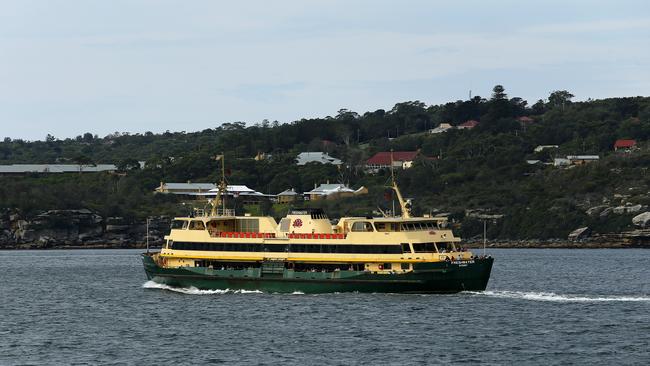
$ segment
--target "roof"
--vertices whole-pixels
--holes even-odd
[[[530,123],[534,122],[534,119],[530,117],[526,116],[522,116],[522,117],[517,118],[518,121],[524,123]]]
[[[479,122],[475,120],[469,120],[457,126],[459,127],[472,128],[477,126],[478,124],[479,126]]]
[[[179,190],[210,190],[216,188],[215,184],[211,183],[163,183],[164,187],[168,189]]]
[[[245,195],[263,195],[263,194],[252,189],[244,185],[227,185],[226,190],[226,192],[230,194]],[[217,188],[212,188],[214,189],[210,189],[210,192],[216,193],[220,190]]]
[[[570,155],[566,157],[569,160],[599,160],[599,156],[597,155]]]
[[[342,161],[336,158],[332,157],[327,154],[323,152],[302,152],[296,157],[297,165],[304,165],[308,163],[315,162],[325,164],[329,164],[338,165],[342,164]]]
[[[627,148],[632,147],[636,145],[636,140],[632,139],[619,139],[618,141],[617,139],[614,145],[615,148]]]
[[[0,165],[0,173],[58,173],[83,172],[92,172],[113,171],[118,170],[114,164],[98,164],[93,166],[89,165],[67,164],[12,164],[10,165]]]
[[[441,123],[440,125],[428,131],[433,134],[438,133],[446,132],[447,130],[455,128],[450,124],[448,123]]]
[[[348,187],[343,184],[321,184],[321,185],[308,192],[305,192],[305,194],[313,194],[328,195],[333,193],[342,192],[353,192],[355,191]]]
[[[391,161],[391,152],[378,152],[372,157],[366,161],[366,164],[381,165],[390,165]],[[417,151],[397,151],[392,153],[392,159],[394,162],[413,161],[419,152]]]
[[[278,194],[278,196],[293,196],[299,194],[292,188],[290,189],[288,189]]]

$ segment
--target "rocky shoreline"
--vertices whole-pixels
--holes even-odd
[[[150,246],[161,246],[170,226],[170,218],[165,216],[150,217],[144,221],[133,221],[120,217],[103,217],[87,208],[77,210],[49,210],[28,218],[20,213],[12,210],[6,210],[0,211],[0,249],[58,249],[145,248],[147,240],[147,221],[148,223],[148,239]]]
[[[55,249],[145,249],[147,240],[147,221],[149,229],[149,248],[160,248],[169,229],[171,218],[164,216],[149,217],[146,221],[130,221],[121,217],[103,217],[87,208],[77,210],[48,210],[29,218],[18,212],[11,210],[0,210],[0,250]],[[650,229],[641,229],[628,232],[603,235],[595,235],[575,240],[560,239],[544,240],[491,240],[487,242],[487,248],[564,248],[570,249],[637,248],[650,248]],[[483,241],[479,238],[471,238],[462,242],[465,247],[474,249],[483,248]]]

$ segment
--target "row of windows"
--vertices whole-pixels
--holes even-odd
[[[349,245],[327,244],[264,244],[242,243],[209,243],[187,242],[173,242],[170,247],[171,249],[184,250],[225,251],[254,252],[277,252],[322,253],[347,253],[370,254],[402,254],[402,249],[400,245]]]
[[[203,221],[197,220],[188,221],[186,220],[173,220],[171,225],[171,229],[178,229],[201,230],[205,230],[205,225]],[[237,219],[235,223],[237,228],[236,231],[245,232],[259,232],[259,219]],[[217,222],[215,221],[211,221],[208,223],[211,228],[216,228]]]

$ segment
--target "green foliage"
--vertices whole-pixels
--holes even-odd
[[[220,176],[219,165],[213,157],[224,152],[228,169],[228,181],[233,184],[245,184],[263,193],[277,193],[292,187],[300,192],[311,190],[315,184],[343,181],[355,187],[366,186],[371,192],[367,195],[344,200],[309,202],[303,204],[326,209],[330,215],[368,215],[378,208],[387,209],[393,205],[383,196],[390,172],[367,176],[360,167],[367,158],[379,151],[421,150],[420,157],[411,169],[398,172],[398,179],[405,196],[415,198],[414,212],[450,212],[462,225],[460,229],[465,236],[482,235],[482,223],[464,215],[466,209],[482,209],[505,215],[503,219],[489,225],[488,236],[506,238],[542,238],[563,237],[578,226],[589,225],[599,232],[629,228],[629,218],[596,219],[585,214],[587,208],[635,187],[648,187],[650,177],[646,174],[650,156],[645,147],[650,136],[650,98],[636,97],[572,102],[573,95],[566,91],[553,91],[547,101],[539,100],[530,107],[524,99],[509,96],[501,85],[496,85],[489,100],[478,96],[468,100],[430,106],[418,101],[398,103],[391,109],[358,114],[342,108],[334,117],[304,119],[287,124],[266,121],[250,126],[235,122],[198,132],[176,132],[133,134],[117,132],[102,138],[86,133],[75,138],[62,140],[49,136],[43,141],[30,142],[5,138],[0,144],[0,163],[76,163],[81,164],[114,163],[122,174],[87,174],[0,176],[0,207],[14,207],[31,214],[43,209],[92,208],[104,215],[138,218],[154,214],[186,214],[189,209],[172,196],[151,193],[162,182],[217,182]],[[549,159],[566,154],[599,154],[600,163],[570,169],[526,165],[525,159]],[[339,169],[331,165],[309,164],[300,167],[295,164],[295,156],[301,151],[324,151],[347,162]],[[613,142],[620,138],[636,139],[642,150],[624,156],[612,153]],[[428,134],[428,130],[442,123],[457,125],[471,119],[479,121],[479,126],[470,130],[452,130],[439,134]],[[265,202],[253,210],[278,217],[285,215],[289,206]],[[648,204],[647,190],[641,189],[629,198],[637,203]],[[533,154],[536,145],[560,145],[559,149]],[[271,158],[258,161],[252,159],[260,152],[271,154]],[[517,119],[529,115],[535,121],[524,126]],[[141,170],[138,161],[146,162]]]

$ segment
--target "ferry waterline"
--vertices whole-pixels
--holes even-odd
[[[226,184],[223,179],[216,199],[212,201],[212,211],[195,217],[176,217],[161,252],[141,254],[148,280],[176,287],[194,287],[201,289],[259,290],[265,292],[291,292],[314,293],[337,292],[442,293],[485,290],[490,276],[493,260],[491,256],[478,256],[461,248],[460,241],[447,226],[447,219],[443,217],[411,217],[409,202],[405,202],[393,178],[392,186],[401,207],[401,217],[341,217],[334,226],[324,212],[319,209],[293,209],[278,224],[274,218],[265,216],[236,216],[234,211],[226,208],[225,201]]]

